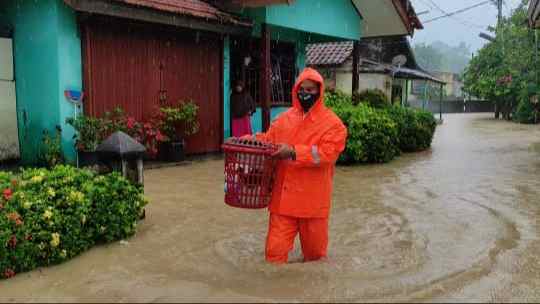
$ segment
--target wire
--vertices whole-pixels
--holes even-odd
[[[457,18],[453,16],[449,17],[467,27],[472,28],[476,28],[484,30],[487,26],[483,26]],[[430,7],[439,11],[443,14],[445,15],[449,15],[451,13],[449,13],[443,9],[436,3],[432,0],[426,0],[430,2],[429,3],[424,0],[419,0]]]
[[[485,1],[462,9],[448,13],[444,15],[437,17],[424,21],[423,22],[424,24],[427,23],[431,22],[444,18],[453,16],[457,14],[465,12],[474,8],[476,8],[482,6],[486,4],[491,3],[491,0],[487,0],[489,1]]]

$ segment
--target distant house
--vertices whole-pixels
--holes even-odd
[[[378,89],[384,92],[391,102],[405,103],[407,99],[411,80],[417,80],[428,81],[440,84],[445,82],[421,69],[417,63],[407,38],[403,36],[390,36],[392,37],[369,38],[363,39],[359,45],[360,62],[359,67],[358,92],[367,89]],[[336,42],[334,43],[309,44],[307,52],[308,56],[307,64],[320,70],[325,77],[328,87],[347,92],[353,92],[353,42]],[[392,64],[400,56],[405,64],[398,66]]]

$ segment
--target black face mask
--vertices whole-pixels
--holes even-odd
[[[308,112],[310,109],[315,103],[319,98],[319,93],[315,94],[312,94],[301,91],[297,92],[297,96],[302,107],[304,111],[304,112]]]

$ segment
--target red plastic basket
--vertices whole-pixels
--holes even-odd
[[[225,156],[225,203],[234,207],[249,209],[259,209],[268,207],[271,198],[275,167],[277,162],[270,155],[278,149],[275,145],[254,140],[240,139],[234,139],[222,146]]]

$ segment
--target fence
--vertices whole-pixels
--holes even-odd
[[[490,112],[494,112],[494,105],[492,102],[479,100],[466,101],[460,100],[446,100],[442,101],[442,105],[439,101],[432,101],[413,100],[408,102],[410,107],[424,109],[433,113],[439,113],[442,109],[442,113],[475,113]]]

